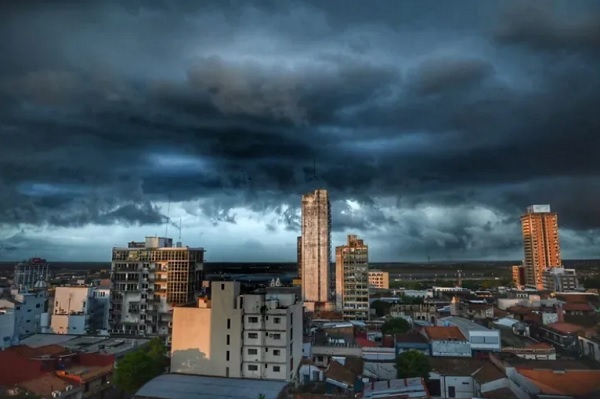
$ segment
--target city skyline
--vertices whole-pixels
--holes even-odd
[[[445,7],[436,2],[352,4],[308,0],[291,3],[264,1],[230,7],[222,2],[93,2],[53,5],[35,1],[0,4],[0,33],[13,39],[0,44],[0,260],[16,261],[37,256],[53,261],[109,261],[112,247],[146,236],[167,236],[192,247],[205,247],[207,261],[296,261],[302,195],[320,188],[327,189],[331,200],[332,247],[343,245],[350,233],[368,242],[370,261],[483,260],[522,260],[523,244],[519,218],[529,204],[550,204],[560,217],[561,256],[566,259],[600,258],[600,167],[596,154],[600,141],[596,104],[600,103],[600,54],[598,47],[600,1],[448,3]]]

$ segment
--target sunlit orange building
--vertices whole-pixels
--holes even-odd
[[[524,244],[524,253],[525,281],[527,286],[535,287],[539,289],[543,289],[543,282],[542,275],[545,269],[549,268],[560,267],[562,264],[560,249],[558,229],[558,216],[556,212],[551,212],[550,205],[533,205],[527,208],[527,212],[521,217],[521,221]]]

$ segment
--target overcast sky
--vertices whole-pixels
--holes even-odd
[[[371,261],[403,261],[522,258],[519,217],[529,204],[550,204],[559,214],[560,237],[564,258],[600,258],[600,3],[596,1],[301,1],[5,1],[0,3],[0,170],[0,261],[42,256],[50,260],[109,261],[112,246],[166,232],[177,240],[180,219],[183,244],[206,247],[208,261],[295,261],[301,195],[316,188],[328,188],[332,201],[334,247],[343,243],[347,234],[358,234],[369,244]]]

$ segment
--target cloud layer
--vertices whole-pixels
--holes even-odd
[[[213,260],[294,260],[301,194],[322,186],[331,190],[335,244],[341,244],[346,233],[358,233],[370,244],[373,260],[471,259],[518,258],[522,255],[518,217],[531,203],[550,203],[560,216],[562,246],[567,258],[600,257],[600,163],[597,158],[600,147],[600,1],[544,2],[403,3],[287,2],[260,1],[244,5],[222,2],[151,1],[145,2],[61,2],[0,5],[0,35],[13,38],[0,44],[0,260],[47,253],[56,258],[102,260],[110,257],[110,247],[149,234],[177,233],[180,218],[186,243],[206,246]],[[70,249],[53,253],[59,244]]]

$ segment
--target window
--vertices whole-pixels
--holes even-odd
[[[271,337],[276,340],[282,339],[281,338],[281,334],[275,333],[276,334],[271,334]]]
[[[448,389],[448,397],[451,398],[455,398],[456,396],[455,387],[451,386],[449,386]]]
[[[227,319],[227,329],[230,329],[231,327],[231,319]]]
[[[230,336],[228,333],[226,339],[226,344],[229,345],[230,345]]]
[[[36,308],[40,308],[41,306],[41,304],[36,304]]]
[[[281,351],[279,350],[274,350],[273,353],[274,356],[280,356]]]
[[[275,372],[279,372],[280,370],[280,366],[273,366],[273,371]]]
[[[258,337],[258,333],[248,333],[248,338],[251,339],[257,339]]]
[[[258,354],[258,350],[257,349],[249,348],[248,351],[248,355],[256,355]]]
[[[251,371],[258,371],[258,366],[256,365],[248,365],[248,370]]]
[[[258,323],[258,317],[249,317],[248,320],[249,323]]]
[[[281,318],[279,317],[275,317],[274,319],[274,323],[276,324],[280,324],[281,322]]]
[[[230,351],[226,351],[226,361],[229,361],[230,359]]]

